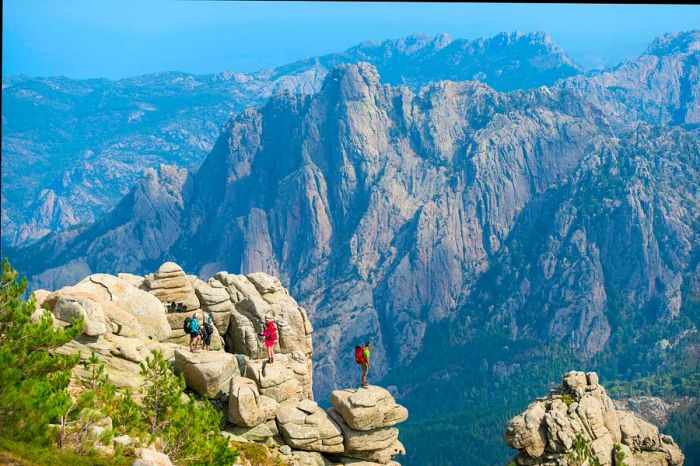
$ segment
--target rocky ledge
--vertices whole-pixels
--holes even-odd
[[[624,464],[631,466],[653,465],[658,466],[679,466],[683,464],[684,456],[680,449],[670,436],[661,434],[656,426],[638,417],[631,411],[617,409],[599,381],[596,373],[572,371],[563,375],[561,386],[552,390],[550,394],[531,403],[523,413],[511,419],[504,434],[505,441],[511,447],[519,451],[513,462],[519,465],[553,466],[567,464],[568,455],[578,434],[590,443],[592,453],[599,458],[601,465],[616,465],[614,451],[617,444],[624,454]]]
[[[263,443],[292,466],[354,465],[358,466],[399,465],[393,457],[405,454],[395,425],[407,419],[408,413],[386,389],[376,386],[337,390],[331,393],[332,408],[325,410],[312,399],[312,328],[306,313],[281,285],[278,279],[263,273],[237,275],[222,271],[205,281],[187,274],[175,263],[167,262],[152,274],[141,276],[126,273],[90,275],[76,284],[55,291],[39,290],[35,292],[37,307],[34,318],[45,312],[50,312],[55,324],[63,326],[82,316],[86,324],[82,335],[57,350],[63,353],[79,353],[84,361],[97,352],[112,383],[137,389],[142,383],[138,365],[155,349],[160,351],[184,377],[189,389],[212,402],[225,413],[226,426],[221,433],[236,441]],[[181,328],[185,319],[199,309],[211,316],[216,328],[210,351],[190,352],[186,345],[188,337]],[[266,352],[258,335],[265,318],[272,315],[279,330],[274,362],[266,363]],[[136,462],[140,465],[167,464],[158,452],[144,449]],[[78,364],[74,377],[84,377],[82,366]]]

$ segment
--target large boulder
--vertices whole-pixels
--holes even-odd
[[[291,453],[291,457],[288,461],[289,466],[330,466],[334,463],[329,462],[323,455],[317,452],[306,451],[300,450],[293,450]]]
[[[384,464],[355,458],[343,457],[337,457],[336,460],[339,464],[343,465],[356,466],[402,466],[396,461],[390,461]]]
[[[231,302],[229,294],[224,285],[214,278],[210,278],[208,282],[197,279],[193,280],[193,286],[201,304],[201,308],[211,316],[214,324],[222,335],[228,331],[231,313],[235,310],[235,305]]]
[[[55,317],[61,321],[71,323],[80,318],[84,318],[84,325],[83,334],[90,336],[97,336],[102,335],[108,332],[108,326],[107,319],[99,302],[88,297],[65,293],[61,293],[56,296],[55,304],[53,306],[53,313]]]
[[[131,314],[138,320],[141,325],[144,336],[153,340],[163,341],[170,337],[171,330],[165,315],[165,308],[159,300],[149,293],[137,288],[114,276],[106,274],[95,274],[87,277],[73,287],[66,287],[60,290],[69,293],[73,291],[84,291],[96,296],[103,300],[108,301]]]
[[[141,288],[145,280],[145,277],[138,275],[127,273],[116,273],[116,277],[124,281],[137,288]]]
[[[107,333],[112,333],[129,337],[143,337],[142,326],[135,316],[111,302],[94,293],[80,290],[73,287],[65,287],[44,297],[42,301],[59,321],[68,323],[73,322],[76,318],[81,317],[85,320],[84,334],[90,336],[98,336]]]
[[[335,409],[350,427],[356,430],[370,430],[382,427],[392,426],[407,419],[408,415],[407,409],[397,403],[389,391],[379,386],[369,385],[369,386],[357,389],[350,389],[334,390],[331,394],[331,401]]]
[[[402,443],[398,439],[390,445],[382,449],[376,450],[355,450],[345,453],[346,455],[367,461],[382,464],[382,465],[394,462],[394,456],[401,455],[405,455],[405,449]]]
[[[187,276],[181,267],[177,264],[173,262],[164,262],[154,274],[147,275],[141,287],[151,293],[163,303],[180,303],[184,305],[187,310],[195,310],[199,308],[200,304],[193,288]]]
[[[399,430],[395,427],[382,427],[370,430],[356,430],[351,428],[334,408],[328,408],[328,414],[341,429],[343,435],[345,448],[345,455],[350,457],[354,456],[352,452],[383,450],[392,446],[398,441]]]
[[[175,366],[183,373],[188,386],[202,396],[212,399],[229,392],[231,379],[239,372],[237,359],[234,355],[220,351],[206,351],[192,352],[188,349],[181,348],[175,351]]]
[[[278,403],[273,399],[260,394],[256,383],[250,379],[238,376],[234,376],[231,380],[231,384],[229,393],[228,416],[230,422],[237,425],[245,427],[253,427],[267,420],[274,419],[278,408]]]
[[[269,304],[264,301],[252,283],[243,275],[230,274],[225,272],[219,272],[213,277],[224,285],[234,309],[230,317],[230,323],[226,337],[229,348],[233,353],[244,354],[252,358],[261,358],[266,356],[266,350],[262,341],[256,334],[262,330],[265,317],[270,314],[271,308]]]
[[[344,449],[342,433],[338,426],[317,403],[309,399],[297,400],[290,399],[280,404],[277,413],[276,417],[280,432],[286,443],[293,448],[310,451],[330,453],[342,453]]]
[[[305,391],[304,387],[299,380],[299,375],[294,372],[294,359],[288,355],[282,354],[277,354],[274,359],[274,363],[269,363],[265,360],[258,360],[246,359],[243,374],[247,377],[255,381],[261,394],[271,398],[278,402],[282,402],[291,398],[299,400],[305,396]]]
[[[145,382],[140,374],[140,363],[146,359],[154,349],[159,350],[166,359],[172,359],[174,350],[173,346],[166,343],[156,342],[146,339],[126,337],[114,334],[107,334],[97,337],[82,335],[55,350],[58,354],[78,354],[82,363],[87,362],[93,352],[97,355],[104,366],[111,382],[118,386],[131,388],[135,397],[138,397],[138,389]],[[83,364],[77,364],[73,370],[74,377],[85,378],[91,375]]]
[[[590,444],[591,451],[600,461],[602,465],[614,465],[614,448],[617,443],[626,453],[627,465],[653,464],[661,466],[677,466],[683,464],[683,454],[671,437],[662,435],[654,425],[639,418],[629,411],[618,411],[598,379],[597,374],[571,371],[563,375],[561,385],[548,395],[530,404],[525,412],[513,418],[508,422],[504,438],[509,446],[520,451],[515,459],[517,464],[538,465],[560,464],[570,452],[577,435],[582,435]]]

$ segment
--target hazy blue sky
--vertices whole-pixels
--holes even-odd
[[[228,70],[249,71],[276,66],[295,60],[342,50],[364,40],[402,37],[415,32],[429,33],[447,32],[456,38],[474,38],[493,35],[502,31],[546,31],[579,63],[589,67],[611,64],[640,54],[652,39],[662,33],[700,28],[700,6],[622,5],[464,4],[378,3],[288,3],[189,1],[143,1],[4,0],[3,37],[3,75],[26,73],[37,76],[64,75],[77,78],[96,77],[118,78],[166,70],[206,73]]]

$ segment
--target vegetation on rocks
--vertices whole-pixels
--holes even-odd
[[[52,351],[78,336],[83,330],[84,322],[80,318],[65,328],[56,325],[51,313],[36,309],[34,295],[25,300],[27,279],[18,280],[18,274],[5,258],[2,267],[2,306],[0,314],[0,359],[3,369],[0,373],[0,442],[1,458],[21,464],[124,464],[138,446],[151,446],[165,453],[179,464],[208,465],[230,465],[239,457],[238,450],[230,446],[228,439],[220,434],[221,415],[208,400],[200,401],[184,393],[185,383],[182,376],[177,376],[159,351],[154,351],[141,365],[141,376],[145,379],[138,404],[128,388],[119,387],[110,382],[104,367],[95,353],[84,363],[87,376],[82,379],[71,379],[71,372],[79,360],[78,355],[59,355]],[[125,445],[111,442],[116,435],[129,436]]]
[[[35,310],[34,297],[23,299],[28,285],[25,277],[18,281],[18,274],[5,258],[2,265],[0,304],[0,405],[0,437],[46,445],[50,442],[49,423],[56,420],[67,409],[71,402],[67,389],[71,370],[78,362],[77,356],[65,356],[52,354],[51,349],[61,346],[82,332],[83,321],[77,321],[67,328],[54,328],[51,314],[45,312],[35,322],[31,318]]]
[[[197,403],[193,396],[184,395],[185,383],[184,378],[174,374],[169,364],[160,352],[154,350],[149,358],[141,364],[141,374],[146,378],[146,384],[143,389],[142,416],[138,431],[147,431],[153,439],[160,442],[162,451],[174,461],[181,463],[229,466],[238,458],[238,451],[230,447],[228,439],[220,434],[221,413],[215,410],[208,400],[204,399],[202,403]]]

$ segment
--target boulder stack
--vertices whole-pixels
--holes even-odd
[[[316,402],[306,399],[299,401],[291,399],[280,404],[276,417],[280,433],[289,446],[296,449],[326,453],[342,453],[344,449],[342,432],[338,426]]]
[[[398,438],[398,429],[393,426],[408,419],[408,412],[406,408],[398,404],[389,391],[379,386],[370,385],[364,388],[336,390],[331,393],[331,400],[333,407],[328,410],[330,416],[340,428],[343,433],[345,450],[342,456],[382,464],[388,464],[394,462],[394,456],[405,454],[405,450]]]
[[[334,407],[326,411],[313,401],[312,378],[312,328],[305,310],[292,298],[277,278],[261,273],[242,275],[219,272],[206,280],[187,275],[176,263],[166,262],[153,273],[142,276],[127,273],[90,275],[77,284],[54,291],[39,290],[35,293],[37,308],[32,318],[37,319],[48,312],[56,326],[66,326],[80,317],[85,321],[84,333],[56,351],[62,354],[79,354],[82,361],[88,360],[93,352],[98,355],[112,383],[131,388],[137,400],[142,383],[139,364],[157,349],[183,376],[189,390],[211,400],[215,406],[225,412],[227,424],[223,433],[235,441],[261,443],[272,449],[291,466],[319,465],[399,466],[393,457],[404,452],[396,425],[409,415],[386,389],[375,386],[334,391],[330,397]],[[191,352],[188,347],[189,337],[183,330],[184,320],[200,310],[212,316],[215,328],[210,351]],[[259,334],[266,318],[272,318],[279,330],[273,362],[267,362],[267,351]],[[167,464],[167,457],[153,450],[140,449],[137,464]],[[75,377],[88,376],[82,364],[75,368]]]
[[[656,426],[639,418],[630,411],[617,410],[604,388],[599,383],[597,373],[572,371],[564,374],[561,385],[550,393],[547,397],[539,398],[528,406],[524,412],[509,421],[504,436],[506,444],[520,451],[513,461],[521,465],[563,465],[576,437],[580,433],[590,444],[592,453],[600,459],[602,465],[614,465],[614,448],[617,443],[625,454],[625,464],[629,466],[654,464],[660,466],[681,466],[685,457],[670,436],[660,434]]]
[[[263,273],[253,273],[246,276],[233,274],[223,271],[217,273],[206,281],[195,279],[191,282],[201,304],[202,309],[211,315],[218,332],[225,337],[227,351],[245,356],[252,360],[262,359],[266,357],[266,350],[258,333],[262,331],[265,319],[269,316],[273,318],[278,330],[278,339],[274,352],[289,355],[299,364],[304,366],[303,370],[297,365],[294,370],[306,396],[312,399],[312,347],[311,336],[312,328],[306,312],[289,294],[276,278]]]
[[[190,311],[199,309],[200,305],[199,301],[189,280],[182,268],[177,264],[173,262],[164,262],[155,273],[147,275],[141,287],[151,293],[163,303],[180,303],[184,305],[185,309]]]

